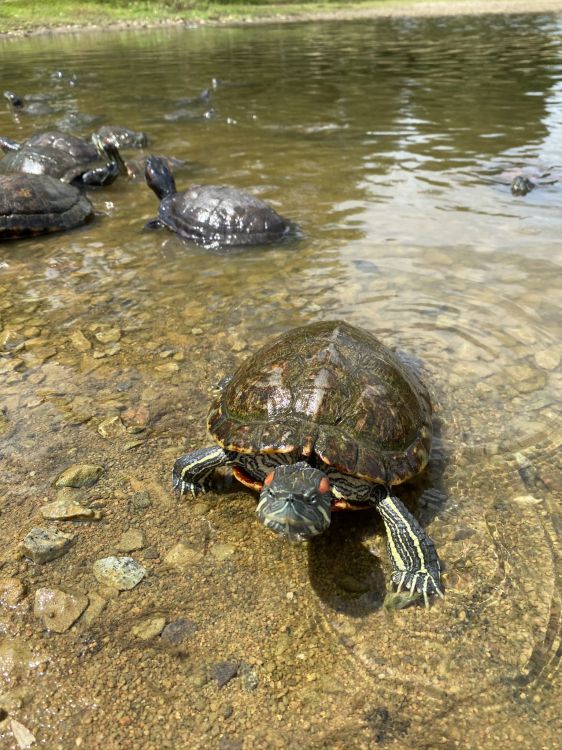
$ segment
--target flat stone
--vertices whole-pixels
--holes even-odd
[[[149,640],[159,635],[166,625],[166,619],[163,617],[154,617],[141,621],[131,629],[131,634],[136,638],[140,640]]]
[[[121,330],[117,328],[111,328],[106,330],[100,331],[95,334],[95,338],[102,343],[112,343],[116,342],[120,340],[122,335]]]
[[[95,591],[88,591],[89,605],[84,613],[81,621],[81,625],[87,628],[101,615],[108,603],[108,599],[103,597]]]
[[[177,646],[184,642],[187,638],[198,630],[198,625],[193,621],[186,618],[181,618],[170,623],[162,630],[161,639],[166,645]]]
[[[68,630],[86,609],[89,603],[88,596],[60,589],[46,588],[40,588],[35,592],[34,612],[35,616],[42,619],[44,626],[48,629],[58,633],[62,633]]]
[[[142,531],[135,529],[130,529],[123,533],[116,546],[119,551],[130,552],[141,549],[145,546],[145,539]]]
[[[98,426],[98,433],[104,438],[108,439],[120,437],[126,432],[125,426],[118,415],[110,417],[103,420]]]
[[[70,336],[70,341],[73,347],[80,352],[84,352],[88,351],[92,348],[92,344],[86,337],[82,331],[76,329]]]
[[[222,561],[233,555],[237,548],[232,544],[227,543],[225,544],[217,544],[213,546],[210,550],[210,552],[218,561]]]
[[[527,506],[537,505],[543,502],[542,498],[540,498],[530,495],[522,495],[514,498],[513,499],[514,502],[520,505],[529,505]]]
[[[32,745],[36,743],[36,738],[26,727],[15,719],[10,719],[10,727],[16,741],[20,750],[24,750],[31,747]]]
[[[549,370],[553,370],[557,369],[560,363],[560,352],[553,347],[546,350],[542,350],[535,353],[534,358],[536,364],[543,369]]]
[[[50,520],[89,519],[99,520],[102,517],[100,512],[83,506],[79,503],[68,498],[57,499],[40,507],[40,512],[43,518]]]
[[[24,539],[22,545],[22,550],[24,554],[35,562],[41,564],[58,558],[65,554],[71,545],[74,538],[73,534],[65,533],[56,529],[36,527],[29,532]]]
[[[211,676],[216,682],[220,689],[237,675],[239,666],[238,662],[225,661],[215,663],[211,668]]]
[[[112,556],[95,561],[93,568],[93,572],[97,581],[103,585],[122,590],[129,590],[135,587],[146,575],[146,569],[130,557],[119,557]]]
[[[100,466],[87,464],[74,464],[61,473],[55,482],[55,487],[74,487],[76,488],[92,486],[97,482],[104,471],[104,468]]]
[[[0,605],[11,607],[16,606],[25,596],[25,587],[22,581],[16,578],[10,577],[3,578],[0,578]]]
[[[202,553],[180,542],[172,547],[166,554],[164,557],[164,562],[175,567],[185,567],[193,565],[199,562],[202,557]]]
[[[21,676],[33,666],[33,657],[29,645],[22,639],[4,639],[0,643],[0,676],[12,681]]]

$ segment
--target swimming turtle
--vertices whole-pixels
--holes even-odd
[[[3,96],[9,103],[14,113],[18,113],[22,112],[26,114],[35,115],[43,115],[52,113],[54,109],[47,101],[52,97],[46,94],[30,95],[24,98],[11,91],[8,90],[3,92]]]
[[[428,595],[441,595],[439,559],[432,541],[392,489],[423,470],[428,461],[432,434],[431,405],[427,389],[391,350],[370,333],[338,320],[297,327],[268,343],[241,365],[210,407],[207,427],[216,444],[179,457],[173,468],[173,485],[180,493],[206,491],[214,468],[229,465],[238,481],[261,492],[256,514],[267,527],[293,541],[305,540],[320,534],[329,526],[333,510],[375,507],[383,518],[388,538],[388,549],[393,569],[392,580],[399,587],[423,593],[427,606]]]
[[[135,131],[122,126],[114,126],[104,125],[97,130],[93,137],[97,137],[103,140],[111,142],[119,149],[128,148],[143,148],[147,146],[148,140],[146,133],[142,131]]]
[[[554,184],[558,182],[560,178],[560,168],[556,166],[549,166],[539,163],[515,166],[510,166],[502,171],[493,181],[497,183],[509,186],[512,194],[516,196],[525,196],[538,186],[545,186]]]
[[[110,185],[119,174],[128,172],[118,150],[112,143],[96,139],[97,146],[71,135],[55,131],[51,131],[31,137],[21,145],[4,137],[0,138],[0,148],[7,153],[0,162],[0,172],[6,174],[22,172],[29,174],[47,175],[71,183],[93,187]],[[101,154],[108,162],[102,162]]]
[[[228,186],[195,185],[185,191],[177,192],[175,181],[165,160],[160,157],[150,156],[146,161],[145,178],[148,185],[161,200],[158,218],[148,223],[147,228],[167,227],[184,238],[210,247],[263,244],[278,240],[289,232],[288,223],[268,204],[247,193]]]
[[[31,235],[60,231],[72,228],[86,222],[93,212],[93,207],[89,200],[80,190],[57,179],[44,175],[13,174],[0,176],[0,240],[13,239]]]

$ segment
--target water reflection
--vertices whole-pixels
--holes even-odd
[[[76,733],[68,706],[80,705],[88,723],[85,745],[139,744],[148,725],[159,748],[170,741],[154,722],[154,699],[171,706],[162,723],[176,744],[212,746],[226,736],[247,746],[308,747],[311,735],[334,747],[369,747],[389,740],[422,746],[555,747],[560,625],[559,510],[560,377],[559,290],[560,185],[540,186],[523,198],[513,198],[507,185],[487,179],[513,164],[558,163],[562,135],[559,18],[534,16],[436,19],[66,36],[0,42],[0,51],[11,61],[9,87],[23,94],[51,93],[52,116],[19,118],[0,106],[0,134],[21,140],[70,113],[149,132],[149,151],[186,160],[177,182],[225,183],[254,193],[303,228],[300,242],[219,257],[168,234],[142,232],[158,203],[142,181],[121,181],[93,195],[97,216],[93,224],[63,235],[2,244],[0,265],[1,497],[0,533],[7,542],[2,574],[23,579],[32,595],[40,583],[97,592],[91,563],[115,550],[124,530],[140,527],[148,541],[135,555],[151,570],[146,583],[116,598],[101,592],[107,607],[98,619],[56,638],[41,639],[38,622],[23,611],[7,616],[0,626],[11,637],[25,637],[50,660],[48,674],[25,675],[26,698],[9,709],[44,741],[74,748]],[[445,566],[446,597],[427,613],[420,607],[391,613],[381,608],[388,571],[384,534],[374,518],[346,517],[311,548],[283,546],[254,520],[255,500],[248,492],[214,493],[194,504],[178,504],[169,491],[169,474],[175,456],[206,443],[205,418],[212,386],[267,339],[297,324],[340,317],[376,332],[385,342],[415,357],[431,390],[439,429],[428,476],[404,491],[437,545]],[[60,522],[78,535],[69,555],[40,569],[18,558],[17,545],[31,526],[42,524],[37,507],[57,495],[51,481],[73,461],[100,463],[107,471],[98,485],[79,497],[104,509],[101,524]],[[162,611],[198,624],[181,656],[165,650],[158,639],[142,646],[129,633],[139,620]],[[217,117],[167,121],[164,115],[211,85],[211,100]],[[240,661],[240,676],[220,690],[208,677],[211,665],[229,659]],[[191,549],[191,566],[180,571],[163,561],[171,546],[181,541]],[[89,135],[93,123],[74,118],[78,134]],[[115,710],[130,720],[115,725]]]

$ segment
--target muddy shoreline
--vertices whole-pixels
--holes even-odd
[[[464,15],[507,14],[562,12],[562,0],[464,0],[460,2],[441,2],[437,0],[429,0],[423,3],[392,5],[383,7],[340,9],[330,11],[320,10],[316,12],[298,12],[273,16],[238,17],[228,16],[211,20],[189,19],[163,19],[159,21],[125,21],[117,23],[100,24],[73,24],[28,26],[0,32],[0,39],[7,39],[41,35],[104,31],[136,30],[154,28],[177,27],[193,28],[201,26],[227,26],[288,23],[315,21],[351,20],[388,17],[418,17]]]

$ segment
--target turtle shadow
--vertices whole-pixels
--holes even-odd
[[[309,542],[308,562],[310,583],[318,597],[333,610],[355,618],[361,618],[383,607],[389,588],[390,565],[386,549],[386,533],[382,519],[375,509],[335,512],[328,530]],[[424,472],[396,489],[396,493],[424,528],[441,512],[447,500],[447,496],[444,490],[443,476],[448,460],[440,435],[440,423],[435,418],[432,449],[428,466]]]

